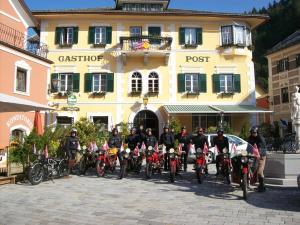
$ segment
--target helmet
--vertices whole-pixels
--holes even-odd
[[[147,134],[148,132],[152,132],[152,128],[147,128],[146,130]]]
[[[165,125],[163,129],[169,129],[169,125]]]
[[[117,132],[118,134],[118,129],[117,128],[113,128],[112,130],[112,134],[113,133]]]
[[[130,130],[132,133],[132,131],[136,132],[137,129],[134,127],[133,126]]]
[[[224,133],[224,132],[223,128],[218,128],[217,131],[217,133]]]
[[[76,128],[72,128],[71,131],[71,133],[77,133],[77,129]]]
[[[257,126],[253,126],[252,128],[251,126],[250,133],[258,133],[259,128]]]
[[[182,126],[181,128],[182,130],[187,128],[185,127],[187,126]]]

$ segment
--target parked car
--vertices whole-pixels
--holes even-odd
[[[229,151],[232,152],[233,143],[234,144],[235,144],[237,151],[240,151],[245,150],[249,147],[249,143],[246,141],[237,136],[229,134],[223,134],[228,138],[229,142]],[[213,139],[218,135],[216,134],[206,134],[209,144],[209,151],[207,159],[207,163],[209,164],[215,162],[216,157],[217,153],[215,147],[212,147],[213,143]],[[189,161],[191,161],[195,159],[195,155],[191,152],[189,152]]]

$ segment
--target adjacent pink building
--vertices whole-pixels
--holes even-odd
[[[52,62],[47,59],[47,46],[40,44],[38,38],[29,38],[28,29],[31,28],[39,29],[39,25],[25,4],[23,0],[1,0],[0,3],[0,132],[0,149],[4,149],[10,145],[10,141],[14,138],[22,138],[25,134],[29,134],[33,127],[35,111],[41,111],[42,115],[42,121],[44,121],[44,111],[50,109],[47,105],[47,80],[47,76],[50,76],[50,66]]]

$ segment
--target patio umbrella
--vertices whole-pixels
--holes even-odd
[[[36,111],[35,113],[34,122],[34,126],[35,130],[38,135],[42,135],[43,133],[43,131],[42,124],[40,111]]]

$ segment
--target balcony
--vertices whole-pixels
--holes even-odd
[[[0,41],[8,44],[17,48],[21,49],[38,56],[40,57],[47,58],[48,48],[46,44],[42,44],[39,40],[38,38],[33,38],[26,40],[25,36],[23,33],[1,23],[0,24]]]
[[[168,61],[170,53],[172,41],[172,37],[163,37],[139,36],[135,36],[133,37],[120,37],[120,41],[123,63],[124,64],[126,64],[127,58],[127,56],[143,56],[144,58],[144,63],[147,64],[149,59],[149,57],[165,57],[165,64],[168,64]]]

